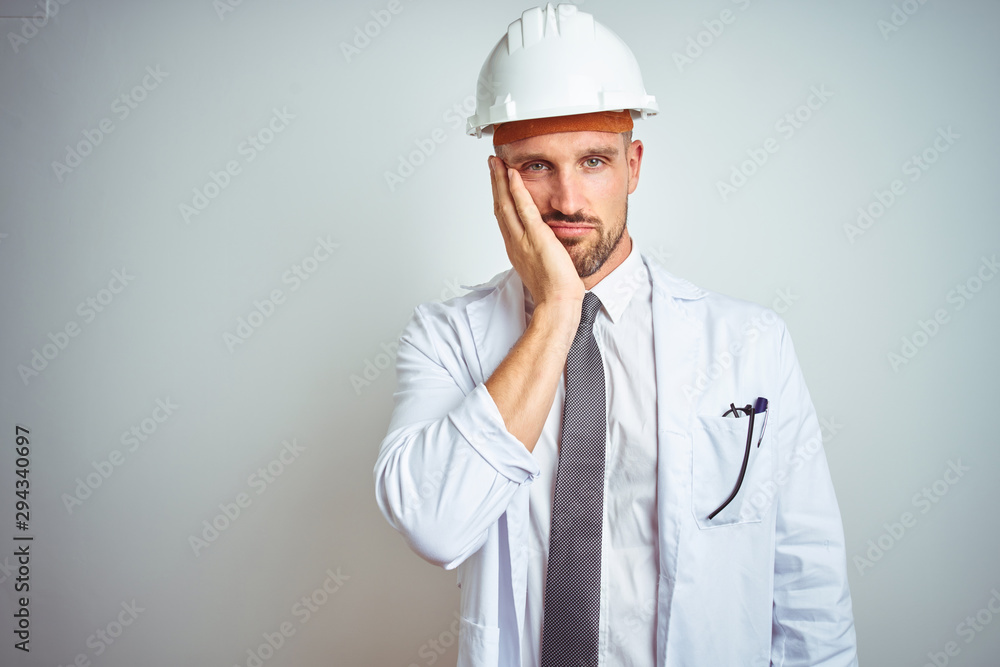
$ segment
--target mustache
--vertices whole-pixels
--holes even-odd
[[[598,218],[587,216],[581,213],[570,215],[563,214],[557,211],[553,211],[541,216],[544,222],[549,223],[555,222],[574,223],[585,223],[597,226],[601,226],[601,222]]]

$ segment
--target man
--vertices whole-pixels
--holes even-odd
[[[644,146],[631,138],[632,121],[657,112],[631,53],[618,37],[570,4],[527,10],[496,46],[483,69],[477,114],[470,119],[470,134],[492,133],[497,156],[489,158],[495,215],[513,268],[448,303],[420,305],[399,341],[395,410],[375,467],[376,497],[385,517],[424,559],[457,572],[461,593],[460,665],[652,665],[724,667],[732,665],[857,665],[842,527],[814,410],[785,327],[772,310],[705,291],[671,275],[638,251],[626,228],[627,198],[638,185]]]

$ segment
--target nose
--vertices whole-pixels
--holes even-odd
[[[585,207],[585,201],[583,184],[580,176],[570,171],[561,171],[556,177],[550,180],[549,204],[554,209],[565,215],[570,216],[582,211]]]

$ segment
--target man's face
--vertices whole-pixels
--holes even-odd
[[[608,259],[628,237],[625,233],[628,196],[637,186],[643,148],[641,141],[634,141],[626,148],[622,134],[605,132],[581,131],[548,134],[527,138],[497,147],[497,154],[509,167],[518,171],[544,222],[550,226],[569,253],[580,276],[586,277],[596,273]],[[623,244],[626,252],[630,246],[627,242]]]

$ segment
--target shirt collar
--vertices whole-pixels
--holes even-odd
[[[617,323],[643,280],[648,283],[648,273],[635,240],[630,238],[632,245],[629,254],[622,263],[589,290],[599,297],[604,308],[613,323]]]

